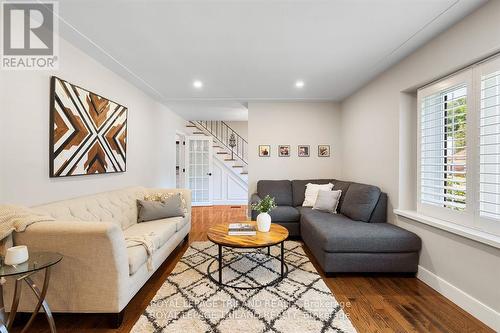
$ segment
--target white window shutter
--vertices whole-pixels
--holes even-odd
[[[460,224],[466,224],[473,219],[469,193],[470,187],[468,183],[468,159],[469,145],[468,128],[469,107],[471,92],[472,76],[469,72],[459,74],[418,90],[418,105],[419,109],[418,120],[418,195],[417,210],[426,215]]]
[[[481,76],[481,99],[480,122],[480,194],[479,198],[480,202],[480,216],[500,220],[500,71]]]
[[[421,185],[421,202],[442,207],[458,210],[466,210],[466,170],[467,166],[466,147],[467,101],[467,89],[466,84],[461,84],[424,97],[421,103],[421,127],[420,131],[421,139],[420,145],[421,153],[420,163]]]
[[[481,62],[439,81],[417,90],[418,105],[417,170],[417,211],[421,214],[500,236],[500,55]]]

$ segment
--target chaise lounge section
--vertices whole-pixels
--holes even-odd
[[[260,180],[257,185],[257,192],[251,196],[251,203],[256,202],[266,195],[275,197],[277,208],[271,212],[273,222],[283,225],[289,230],[291,236],[300,236],[312,253],[325,273],[364,272],[386,272],[413,273],[417,272],[419,253],[421,246],[421,239],[413,233],[387,222],[387,195],[375,186],[332,179],[313,179],[309,180]],[[334,183],[334,190],[343,190],[337,209],[337,215],[301,206],[304,200],[307,183],[320,184]],[[256,218],[258,212],[252,211],[252,219]]]

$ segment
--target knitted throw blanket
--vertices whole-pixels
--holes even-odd
[[[8,236],[14,231],[19,232],[23,231],[30,225],[37,222],[53,221],[56,220],[52,217],[47,215],[41,214],[31,209],[25,207],[12,205],[0,205],[0,239],[3,239]]]
[[[156,241],[157,243],[157,238],[155,232],[150,232],[152,233],[139,236],[129,237],[125,237],[126,244],[127,248],[138,246],[143,246],[147,253],[147,265],[148,271],[153,271],[154,269],[153,265],[152,256],[157,246]]]

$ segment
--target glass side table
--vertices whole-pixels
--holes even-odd
[[[0,276],[2,280],[0,282],[0,333],[7,333],[11,328],[16,315],[20,299],[23,280],[28,285],[35,295],[38,300],[37,304],[30,318],[20,333],[28,332],[30,326],[42,306],[44,311],[52,333],[56,332],[54,320],[50,309],[45,299],[49,284],[51,268],[62,260],[62,255],[54,252],[29,252],[29,261],[16,265],[2,265],[0,268]],[[3,285],[7,276],[11,276],[15,277],[15,290],[10,313],[7,319],[5,309],[3,295]],[[40,271],[44,271],[44,280],[41,292],[37,285],[30,277]]]

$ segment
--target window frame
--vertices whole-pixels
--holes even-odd
[[[455,73],[454,75],[438,81],[429,86],[422,88],[417,91],[417,179],[417,212],[429,216],[451,222],[469,227],[474,227],[474,187],[470,179],[471,172],[470,165],[470,156],[473,144],[470,140],[472,140],[470,119],[472,115],[472,110],[471,105],[475,105],[474,101],[473,76],[470,70]],[[449,208],[423,203],[421,199],[422,183],[421,175],[422,163],[421,159],[422,141],[421,133],[422,127],[422,103],[423,99],[429,96],[461,84],[465,84],[466,88],[467,108],[467,116],[465,133],[466,141],[466,205],[465,211],[457,211]]]
[[[481,77],[495,72],[500,72],[500,55],[476,64],[417,90],[417,158],[416,211],[423,216],[448,222],[495,236],[500,236],[500,219],[489,218],[480,215],[480,191],[481,161],[480,157],[481,111]],[[421,136],[422,102],[425,97],[465,83],[467,91],[467,107],[466,130],[466,208],[464,212],[421,202],[422,181],[421,176],[421,149]]]

